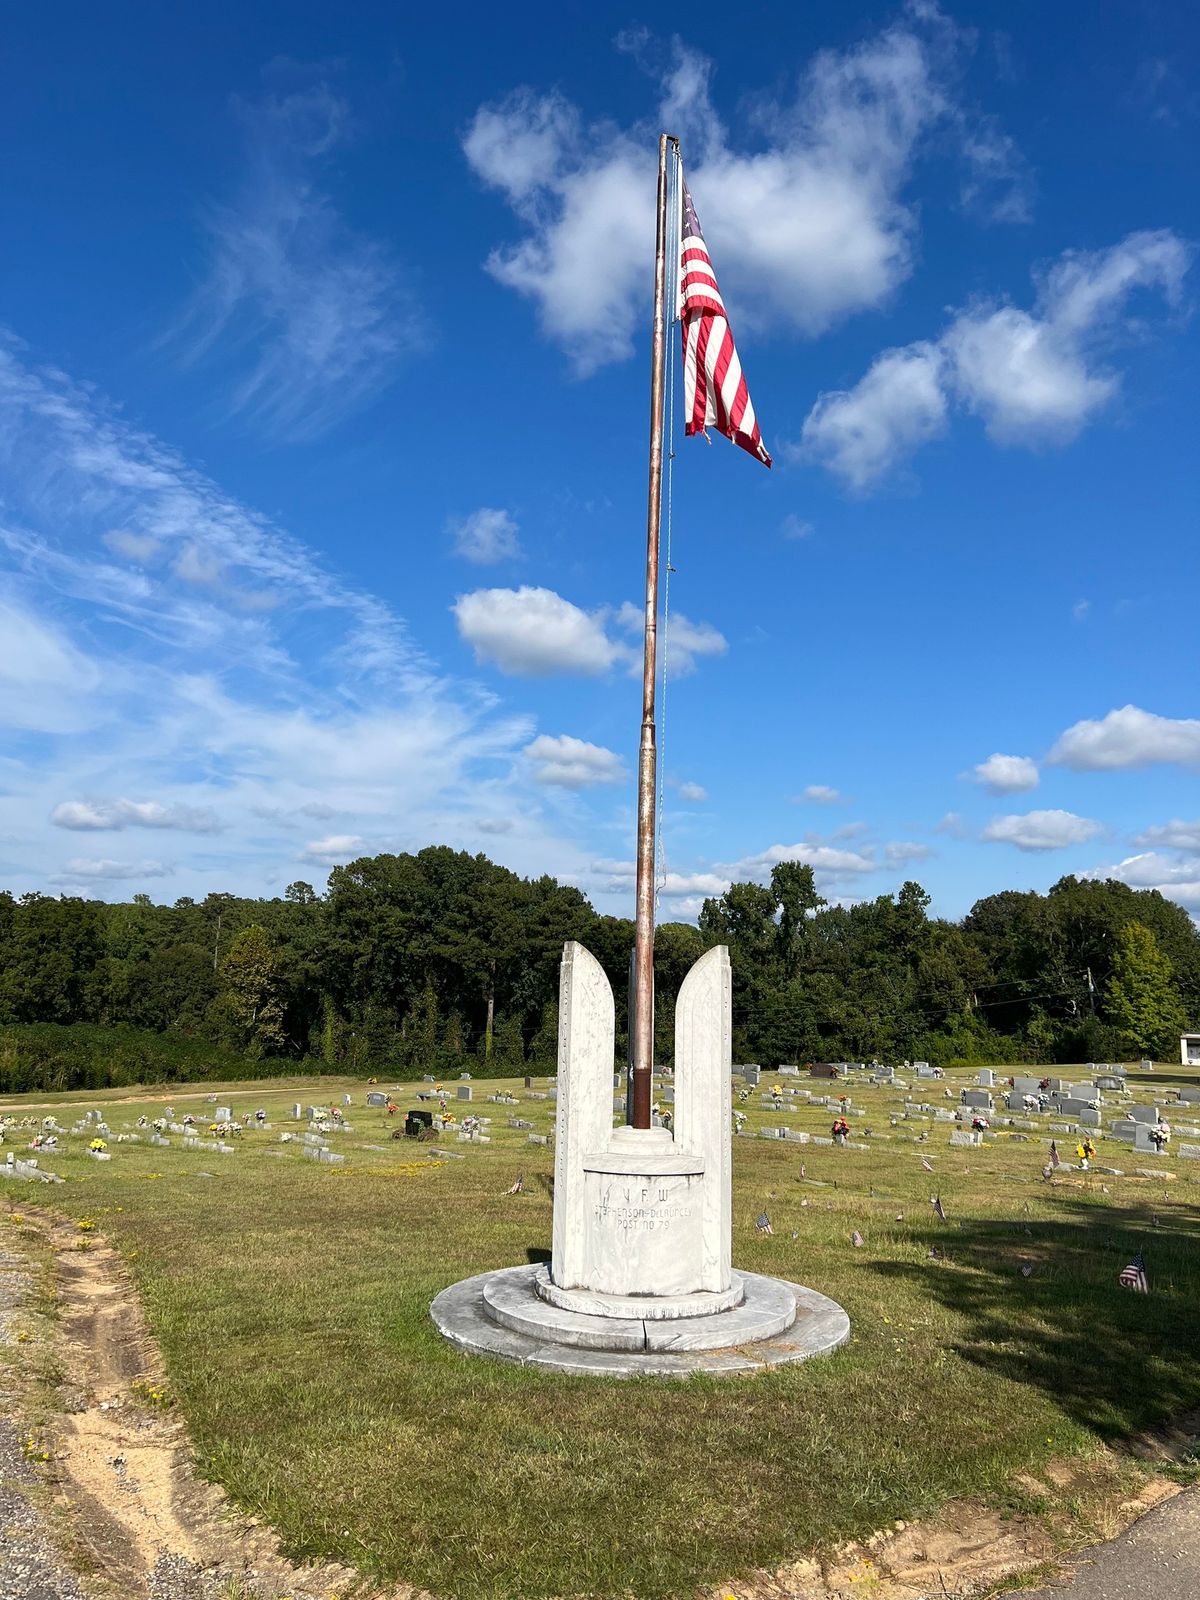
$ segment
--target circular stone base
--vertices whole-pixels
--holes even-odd
[[[430,1314],[441,1335],[470,1354],[488,1355],[526,1366],[605,1376],[686,1376],[696,1372],[723,1374],[756,1371],[830,1352],[849,1338],[848,1314],[832,1300],[803,1286],[755,1274],[740,1274],[745,1295],[740,1307],[706,1316],[663,1321],[590,1316],[552,1306],[537,1296],[534,1285],[539,1265],[503,1269],[466,1279],[443,1290],[433,1301]]]
[[[585,1290],[565,1289],[553,1284],[548,1266],[541,1265],[533,1278],[533,1289],[540,1299],[562,1309],[599,1317],[641,1320],[668,1320],[705,1316],[729,1310],[741,1304],[746,1296],[741,1275],[733,1272],[731,1285],[727,1290],[672,1296],[613,1295]]]

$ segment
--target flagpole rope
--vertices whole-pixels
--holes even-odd
[[[680,156],[676,145],[672,165],[673,190],[669,210],[674,232],[675,283],[672,293],[672,311],[668,333],[667,413],[665,417],[667,470],[666,497],[666,557],[664,581],[662,676],[659,717],[657,874],[655,888],[654,911],[657,923],[661,896],[667,875],[663,827],[669,639],[670,589],[672,572],[673,482],[675,455],[675,428],[674,423],[676,351],[675,326],[678,320],[678,256],[679,246]]]

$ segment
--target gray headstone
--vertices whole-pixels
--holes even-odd
[[[1138,1123],[1155,1125],[1160,1120],[1161,1108],[1157,1106],[1150,1106],[1134,1104],[1127,1107],[1127,1116]]]

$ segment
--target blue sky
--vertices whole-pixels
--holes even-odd
[[[1200,909],[1196,577],[1197,23],[1175,4],[946,6],[812,5],[732,28],[727,8],[692,6],[678,37],[628,8],[473,8],[416,23],[394,7],[25,8],[7,18],[0,89],[0,885],[112,897],[277,892],[358,854],[443,842],[579,883],[601,908],[630,915],[645,490],[653,171],[659,126],[678,132],[774,471],[720,440],[680,442],[674,496],[662,916],[694,916],[704,896],[785,858],[812,862],[830,899],[870,897],[917,876],[946,916],[1003,887],[1046,887],[1066,872],[1112,874]]]

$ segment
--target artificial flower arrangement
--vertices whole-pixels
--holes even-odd
[[[91,1152],[104,1152],[107,1148],[107,1143],[103,1138],[97,1137],[92,1140],[88,1147]]]

